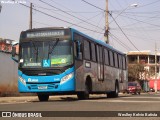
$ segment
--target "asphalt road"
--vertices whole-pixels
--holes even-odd
[[[86,116],[80,117],[69,117],[63,116],[64,112],[60,112],[61,116],[63,117],[51,117],[53,118],[47,117],[41,119],[65,119],[63,120],[69,119],[67,120],[84,119],[90,120],[94,119],[97,120],[102,119],[106,120],[107,119],[112,120],[116,119],[117,120],[145,120],[160,120],[160,117],[135,117],[137,118],[129,117],[100,117],[97,116],[103,114],[103,112],[90,112],[93,111],[116,111],[116,113],[122,112],[125,111],[125,113],[131,111],[129,112],[133,113],[133,111],[160,111],[160,94],[151,94],[131,95],[125,95],[121,94],[119,98],[108,98],[107,99],[105,95],[94,95],[88,100],[78,100],[76,96],[63,96],[53,97],[55,96],[50,97],[49,101],[47,102],[39,102],[37,98],[38,97],[26,97],[6,98],[0,98],[0,111],[18,111],[22,112],[27,111],[31,112],[40,111],[48,111],[48,114],[58,114],[54,112],[50,113],[49,111],[70,111],[74,114],[80,114],[75,112],[76,111],[85,111],[89,113],[86,113],[91,115],[91,117],[84,117]],[[113,113],[111,112],[105,113],[110,115]],[[37,118],[31,118],[35,120]],[[94,115],[92,117],[91,113],[92,114]],[[129,114],[124,114],[127,115]],[[13,118],[16,119],[18,118]]]

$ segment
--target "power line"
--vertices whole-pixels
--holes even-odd
[[[97,26],[99,26],[104,16],[103,17],[103,13],[102,16],[99,20]],[[98,39],[100,35],[98,35],[97,37]],[[96,28],[96,30],[97,30],[97,29]]]
[[[135,15],[139,14],[159,14],[160,12],[160,11],[156,11],[148,12],[135,12],[125,11],[123,13],[137,14]],[[121,11],[123,10],[119,10],[117,11],[109,11],[112,13],[116,13],[120,11]]]
[[[34,7],[44,9],[50,11],[52,10],[48,9],[50,8],[45,8],[41,6],[30,1],[30,3],[33,3],[34,5]],[[59,13],[53,11],[51,12],[53,12],[58,15],[62,16],[71,20],[74,20],[69,17]]]
[[[122,29],[117,22],[113,17],[111,14],[110,14],[112,18],[121,31],[123,34],[127,39],[134,47],[135,48],[139,51],[139,50],[128,37]]]
[[[90,20],[100,15],[102,13],[100,13],[96,14],[96,15],[91,17],[91,18],[86,19],[86,21]],[[76,23],[77,24],[83,23],[83,21]]]
[[[34,24],[35,23],[41,24],[47,26],[53,26],[45,23],[44,23],[33,20]]]
[[[147,37],[148,38],[144,37],[139,37],[136,35],[132,35],[127,33],[127,35],[131,37],[140,39],[141,40],[150,42],[157,41],[156,39],[150,39]],[[119,32],[118,30],[117,32]]]
[[[58,5],[62,8],[68,9],[64,11],[68,12],[67,11],[67,10],[75,14],[79,13],[72,10],[72,9],[65,6],[64,5],[57,2],[54,1],[56,0],[49,0],[52,2]],[[78,16],[82,16],[81,17],[86,19],[86,21],[89,19],[84,16],[80,14],[78,14]],[[92,21],[90,22],[94,22],[94,23],[96,22],[91,19]],[[95,11],[98,12],[102,12],[100,11]],[[83,12],[82,11],[82,13],[83,13]],[[94,13],[95,13],[95,12],[94,11]],[[82,22],[81,21],[81,23],[82,23]]]
[[[66,12],[73,13],[87,13],[85,14],[90,13],[98,13],[102,11],[68,11],[70,10],[66,11]],[[61,10],[52,9],[44,7],[38,6],[37,7],[39,8],[48,10],[53,11],[59,11]]]
[[[109,13],[112,18],[121,31],[123,34],[127,39],[134,47],[135,48],[139,51],[139,50],[134,44],[128,37],[119,25],[112,15]]]
[[[134,44],[128,37],[119,25],[110,12],[108,12],[109,14],[112,18],[121,31],[123,34],[127,39],[134,47],[134,49],[135,47],[137,51],[138,50],[139,52],[139,50]],[[97,8],[98,9],[102,10],[104,11],[106,10],[103,10],[103,9],[96,6],[84,0],[81,0],[84,2],[92,6]]]
[[[122,42],[114,35],[110,32],[109,33],[110,37],[111,37],[115,40],[123,47],[127,50],[130,51],[131,50],[130,47],[129,47]]]
[[[73,17],[86,23],[95,27],[98,27],[97,26],[93,24],[88,22],[87,21],[73,15],[63,10],[52,5],[47,3],[47,2],[42,1],[44,0],[38,0],[41,2],[49,6],[57,9],[58,10],[62,11],[64,13],[69,15]],[[105,30],[99,27],[98,28],[103,30]]]
[[[108,11],[107,11],[101,8],[90,3],[84,0],[81,0],[84,2],[92,6],[105,12],[110,12]]]
[[[62,8],[63,8],[67,9],[65,10],[67,13],[67,10],[75,14],[76,13],[77,14],[79,12],[74,12],[72,9],[68,8],[62,4],[61,4],[57,2],[54,1],[56,0],[49,0]],[[97,14],[97,15],[90,18],[85,18],[87,17],[80,15],[82,14],[78,14],[78,16],[80,16],[86,19],[85,22],[86,21],[90,20],[92,24],[92,21],[94,22],[95,25],[95,21],[93,21],[93,19],[93,18],[98,17],[101,13],[101,10],[96,12],[100,12],[100,14]],[[83,23],[85,21],[83,21],[81,22],[75,23],[78,24]],[[105,27],[103,30],[102,28],[100,32],[103,31],[104,31]],[[97,32],[97,27],[95,29]],[[84,13],[83,11],[82,13]],[[97,26],[98,26],[98,25],[97,24]]]
[[[133,18],[127,16],[121,15],[120,16],[128,18],[136,21],[150,25],[157,27],[160,27],[160,25],[159,25],[148,23],[144,21],[143,21]]]
[[[69,22],[65,20],[59,18],[51,15],[42,11],[38,10],[34,8],[31,8],[34,10],[45,15],[49,17],[52,17],[53,18],[61,21],[69,24],[74,25],[76,26],[84,29],[87,30],[98,33],[100,33],[100,32],[93,30],[90,29],[76,24]],[[31,7],[24,4],[20,3],[19,4],[28,8],[29,8]],[[103,34],[102,32],[101,34]]]
[[[130,14],[126,14],[124,15],[129,15],[138,17],[149,18],[160,18],[160,16],[156,16],[158,15],[154,16],[146,16],[133,14],[132,15]]]

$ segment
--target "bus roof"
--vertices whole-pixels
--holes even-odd
[[[114,48],[108,44],[107,45],[104,41],[95,39],[77,30],[73,28],[71,28],[72,31],[77,33],[83,36],[84,36],[89,39],[95,42],[108,48],[121,54],[125,55],[126,54]]]
[[[38,31],[36,30],[40,31],[45,30],[49,30],[50,28],[50,30],[54,29],[52,30],[57,29],[63,29],[61,30],[65,29],[69,29],[70,28],[60,27],[45,27],[43,28],[37,28],[29,29],[25,31],[21,31],[24,32],[29,32]]]
[[[71,31],[75,32],[93,41],[108,48],[112,50],[121,54],[125,55],[126,54],[120,51],[105,43],[104,41],[95,39],[77,30],[73,28],[63,27],[46,27],[44,28],[37,28],[31,29],[24,31],[21,32],[32,32],[37,30],[41,31],[42,30],[47,30],[50,29],[50,30],[54,29],[52,30],[57,29],[57,30],[60,29],[71,29]]]

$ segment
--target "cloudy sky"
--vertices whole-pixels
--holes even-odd
[[[24,30],[29,29],[29,8],[25,6],[29,6],[32,1],[34,6],[33,15],[33,28],[46,27],[72,27],[92,37],[100,40],[104,40],[103,34],[104,36],[105,20],[105,14],[106,0],[17,0],[17,2],[12,2],[12,0],[0,0],[2,8],[0,15],[0,37],[5,38],[12,39],[18,42],[19,38],[20,32]],[[110,15],[109,16],[109,37],[110,45],[119,50],[125,52],[129,51],[146,50],[151,50],[153,53],[155,49],[155,42],[160,52],[160,0],[108,0],[109,4],[108,6]],[[40,11],[49,15],[45,15],[37,11]],[[138,6],[134,8],[133,4],[137,4]],[[58,18],[59,20],[55,19]]]

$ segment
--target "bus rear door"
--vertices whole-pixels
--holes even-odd
[[[103,60],[102,47],[97,45],[96,50],[97,48],[97,56],[98,66],[97,64],[98,68],[97,71],[98,69],[98,80],[103,81],[104,79],[104,73]]]

